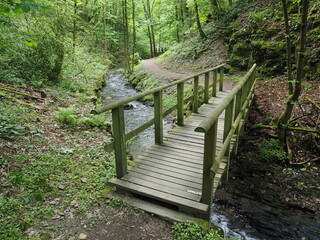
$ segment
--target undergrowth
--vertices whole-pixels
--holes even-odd
[[[172,234],[179,240],[222,240],[227,239],[222,236],[221,236],[217,230],[211,229],[206,229],[208,230],[203,229],[200,225],[193,221],[188,221],[184,223],[178,223],[172,226]],[[236,238],[226,238],[230,240],[232,240],[230,239],[236,240]]]
[[[40,79],[33,79],[33,86],[27,88],[24,83],[11,83],[10,87],[28,92],[32,95],[37,92],[34,86],[43,87],[40,91],[45,92],[46,96],[43,101],[39,102],[23,99],[32,103],[24,104],[20,100],[21,96],[10,93],[12,97],[1,97],[0,108],[1,112],[0,123],[0,239],[7,240],[18,239],[51,239],[52,233],[57,229],[50,224],[55,221],[61,221],[67,213],[83,214],[95,205],[107,203],[102,194],[106,187],[106,181],[115,176],[114,155],[104,151],[103,143],[109,141],[109,136],[107,132],[110,128],[110,124],[104,115],[93,115],[89,114],[94,107],[92,99],[96,99],[94,93],[104,85],[104,76],[110,63],[101,54],[89,52],[89,48],[83,47],[77,50],[79,56],[73,62],[70,56],[66,57],[62,76],[58,84],[44,87]],[[40,108],[31,107],[33,105]]]

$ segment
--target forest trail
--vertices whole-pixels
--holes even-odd
[[[161,83],[165,82],[166,83],[170,82],[184,78],[197,74],[197,72],[186,71],[185,73],[179,73],[175,72],[165,69],[158,64],[157,61],[158,57],[154,58],[148,59],[142,62],[143,69],[148,73],[162,80]],[[236,82],[234,82],[225,78],[224,81],[224,89],[227,90],[231,90],[236,84]],[[201,85],[204,85],[204,77],[202,74],[199,79]]]

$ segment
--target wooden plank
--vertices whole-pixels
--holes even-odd
[[[167,138],[168,137],[164,138],[167,143],[176,143],[184,145],[185,147],[189,147],[198,148],[201,153],[201,150],[203,150],[203,143],[195,143],[187,142],[183,140],[179,139],[175,139]]]
[[[182,143],[175,143],[167,141],[166,141],[160,146],[165,147],[169,147],[182,150],[188,152],[188,154],[192,154],[196,153],[199,154],[203,154],[203,149],[198,147],[193,147],[181,144]]]
[[[185,213],[179,212],[150,202],[146,201],[127,195],[122,194],[115,192],[111,192],[106,195],[107,198],[120,198],[124,200],[127,204],[133,207],[155,215],[162,219],[163,219],[172,223],[180,222],[193,221],[197,221],[197,219]]]
[[[157,200],[163,201],[177,206],[180,207],[180,206],[190,211],[191,212],[198,213],[202,213],[202,214],[206,213],[208,209],[208,205],[183,198],[151,189],[131,183],[118,179],[109,179],[109,183],[114,186],[126,190],[149,197],[151,197]]]
[[[182,141],[186,143],[191,143],[202,144],[204,143],[203,139],[199,139],[191,137],[184,136],[184,137],[177,135],[171,134],[167,134],[169,135],[165,135],[164,138],[169,139],[177,140]]]
[[[183,174],[169,171],[158,168],[156,168],[143,164],[141,164],[137,167],[131,169],[140,169],[146,172],[152,172],[165,175],[168,176],[174,177],[182,180],[191,182],[199,184],[201,184],[202,178],[200,179],[196,177],[192,176],[188,176]]]
[[[128,176],[137,178],[154,183],[161,184],[159,185],[167,186],[174,189],[177,189],[182,191],[191,193],[192,192],[199,192],[199,188],[194,188],[188,185],[180,184],[175,182],[169,181],[166,179],[161,179],[153,177],[147,176],[149,175],[142,174],[138,172],[129,172]]]
[[[187,158],[187,155],[183,156],[179,156],[175,155],[172,153],[168,153],[156,151],[147,151],[144,153],[149,153],[153,155],[151,156],[157,159],[156,161],[162,161],[160,162],[166,161],[172,163],[179,164],[185,166],[186,166],[197,169],[202,169],[202,158],[195,159],[189,158]]]
[[[168,145],[164,145],[158,146],[155,145],[150,148],[151,149],[162,151],[166,151],[178,153],[184,154],[182,155],[185,156],[187,155],[191,157],[203,157],[203,152],[195,152],[191,149],[184,149],[183,145],[181,148],[177,145],[178,146],[174,146],[174,144]]]
[[[178,173],[182,175],[189,176],[193,177],[197,179],[202,178],[202,174],[200,173],[191,172],[180,168],[173,168],[169,166],[167,166],[161,163],[158,163],[147,161],[146,160],[143,156],[140,156],[137,160],[133,162],[133,166],[136,162],[137,163],[139,164],[137,165],[139,168],[143,166],[144,165],[153,168],[153,171],[162,170],[173,173]]]
[[[185,190],[181,190],[174,188],[168,187],[168,185],[161,185],[157,183],[151,182],[143,179],[137,178],[132,175],[126,175],[120,180],[124,180],[131,183],[151,189],[156,190],[160,192],[167,193],[172,195],[177,196],[194,201],[195,201],[199,202],[201,197],[200,195],[189,193],[192,191],[188,192],[187,192],[186,188]]]
[[[192,152],[187,150],[185,151],[182,149],[176,148],[173,146],[163,146],[162,144],[162,146],[158,148],[156,146],[152,146],[154,147],[148,149],[146,152],[148,151],[155,152],[159,152],[160,155],[168,154],[168,156],[174,156],[174,158],[186,159],[186,160],[191,162],[195,162],[202,158],[203,156],[203,154],[202,153]]]
[[[150,171],[147,171],[143,169],[135,168],[129,168],[131,174],[132,173],[138,173],[147,176],[149,176],[157,180],[158,179],[164,180],[181,185],[195,189],[200,190],[201,190],[201,184],[188,181],[184,179],[178,178],[175,176],[164,175],[164,174],[154,172]]]
[[[204,139],[204,135],[202,134],[193,134],[197,132],[192,131],[185,131],[174,129],[171,130],[170,131],[169,129],[168,134],[173,134],[183,136],[191,137],[199,139]]]
[[[182,164],[180,164],[184,162],[174,162],[169,160],[171,159],[168,158],[155,155],[151,156],[146,156],[143,155],[139,156],[138,160],[135,161],[138,162],[146,162],[150,163],[149,165],[161,164],[161,165],[169,167],[175,167],[173,168],[189,171],[192,175],[192,173],[201,174],[201,168],[196,168]],[[139,161],[142,160],[144,161]]]

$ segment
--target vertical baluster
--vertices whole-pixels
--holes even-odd
[[[224,73],[224,68],[222,67],[220,68],[220,72],[219,83],[220,81],[219,87],[219,91],[223,91],[223,87]]]
[[[196,113],[198,112],[199,95],[198,91],[199,89],[199,76],[195,76],[197,77],[194,77],[194,81],[193,94],[193,112]]]
[[[160,144],[164,143],[163,142],[163,104],[162,97],[163,99],[163,94],[162,89],[161,91],[155,92],[154,95],[154,113],[155,131],[155,143]]]
[[[184,124],[184,82],[177,84],[177,123],[179,126],[183,126]]]
[[[234,120],[236,120],[236,119],[240,113],[242,107],[241,103],[242,95],[242,89],[240,89],[236,95],[235,109],[234,116]],[[237,154],[238,150],[239,138],[240,130],[240,126],[238,126],[235,132],[235,133],[237,136],[236,140],[234,144],[233,151],[233,155],[235,156]],[[241,126],[241,123],[240,124]]]
[[[233,122],[234,104],[234,97],[227,107],[225,111],[224,129],[223,139],[223,143],[224,142],[228,135],[231,129]],[[230,165],[230,142],[228,147],[225,153],[225,157],[227,157],[228,161],[226,170],[225,175],[225,179],[227,182],[228,178],[228,174]]]
[[[201,202],[209,205],[209,210],[206,217],[208,219],[210,219],[211,209],[213,194],[213,179],[214,177],[211,172],[211,168],[215,160],[216,154],[216,141],[217,135],[218,121],[216,121],[211,127],[208,132],[205,133],[204,148],[203,172],[202,189],[202,197]]]
[[[205,83],[204,98],[204,102],[207,103],[209,102],[209,72],[205,73]]]
[[[213,73],[213,78],[212,93],[212,97],[216,97],[217,89],[217,74],[218,76],[217,70],[214,70]]]
[[[115,154],[116,168],[116,174],[118,179],[122,178],[123,176],[127,174],[127,165],[126,150],[125,133],[124,114],[124,110],[123,106],[121,106],[114,109],[112,109],[112,116],[114,143]]]

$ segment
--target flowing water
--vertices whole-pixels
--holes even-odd
[[[103,97],[103,104],[108,104],[117,100],[131,96],[132,96],[138,93],[132,86],[124,75],[117,71],[107,77],[106,82],[106,86],[103,88],[101,93]],[[138,127],[154,117],[153,107],[145,105],[139,101],[133,101],[127,106],[127,110],[125,110],[125,128],[126,133]],[[152,126],[140,134],[131,141],[128,145],[128,150],[131,155],[135,158],[148,148],[154,143],[154,127]],[[172,126],[170,118],[166,118],[164,121],[164,132],[168,131]]]
[[[127,78],[119,72],[115,72],[106,78],[106,86],[102,89],[103,103],[108,104],[117,100],[123,98],[135,95],[137,92],[129,83]],[[226,237],[233,237],[251,240],[258,239],[251,237],[246,234],[246,230],[250,230],[251,233],[253,229],[249,229],[243,220],[239,218],[237,226],[232,229],[230,227],[230,222],[224,214],[224,209],[217,203],[213,203],[213,214],[210,221],[215,225],[223,229]],[[125,110],[125,121],[126,133],[129,131],[134,129],[149,120],[153,118],[153,107],[145,105],[138,101],[134,101],[127,107],[131,109]],[[148,148],[154,143],[154,128],[150,127],[139,135],[129,144],[128,149],[129,153],[135,158]],[[164,121],[164,132],[165,132],[172,128],[172,124],[169,118]],[[237,228],[241,225],[241,229]]]

